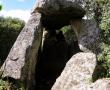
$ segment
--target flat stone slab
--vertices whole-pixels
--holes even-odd
[[[96,64],[96,55],[93,53],[87,53],[81,52],[79,53],[78,53],[74,55],[73,56],[67,63],[63,71],[56,81],[51,90],[85,90],[87,89],[78,89],[80,85],[81,86],[84,86],[88,83],[90,83],[92,79],[92,75],[94,71]]]
[[[37,13],[33,13],[28,22],[23,29],[19,35],[16,41],[11,49],[9,54],[6,60],[2,66],[0,70],[0,72],[3,78],[4,77],[10,77],[16,79],[26,79],[28,78],[28,74],[29,75],[36,72],[33,70],[35,70],[36,62],[37,62],[36,59],[38,52],[39,47],[40,47],[42,35],[42,30],[40,21],[41,15],[42,14]]]
[[[42,25],[47,29],[51,30],[55,29],[53,30],[59,29],[64,26],[67,25],[71,24],[70,23],[70,20],[76,18],[82,18],[85,14],[85,10],[83,9],[82,2],[81,0],[38,0],[35,5],[33,10],[31,11],[34,12],[40,12],[42,15],[42,20],[41,18],[42,22]]]
[[[59,11],[66,9],[65,11],[67,11],[67,8],[71,8],[71,11],[78,10],[76,11],[82,11],[83,13],[82,15],[81,12],[78,12],[83,16],[85,12],[85,10],[83,8],[83,1],[81,0],[37,0],[32,11],[33,12],[38,12],[46,14],[44,15],[54,14],[59,12],[60,13]]]

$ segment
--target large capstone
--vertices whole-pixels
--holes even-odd
[[[55,30],[59,29],[64,26],[67,25],[68,25],[70,24],[70,20],[76,18],[82,18],[85,14],[85,10],[83,8],[82,4],[82,0],[38,0],[38,2],[36,3],[34,8],[32,12],[40,12],[42,15],[42,24],[46,29],[51,30]]]

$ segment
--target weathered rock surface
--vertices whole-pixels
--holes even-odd
[[[87,90],[110,90],[110,79],[100,79],[98,80],[94,83],[90,85],[90,89]]]
[[[98,53],[100,50],[99,45],[100,47],[100,31],[95,21],[93,20],[81,20],[81,23],[76,22],[76,27],[73,22],[72,24],[71,22],[73,28],[75,31],[78,38],[78,42],[80,50],[84,51],[85,52],[91,52]],[[81,26],[80,30],[77,30],[77,27],[80,26]],[[82,25],[78,25],[79,24],[80,24]]]
[[[96,22],[92,20],[86,20],[76,19],[73,21],[71,21],[72,29],[74,29],[75,32],[78,39],[78,42],[80,50],[84,51],[79,53],[78,53],[74,55],[73,56],[68,62],[65,67],[65,68],[58,79],[57,78],[56,82],[52,88],[52,90],[102,90],[100,84],[103,80],[102,81],[98,81],[94,83],[92,83],[93,78],[93,74],[96,72],[94,71],[96,68],[96,56],[97,54],[100,50],[99,46],[100,44],[100,32],[98,27],[97,26]],[[104,81],[105,84],[104,85],[105,88],[109,88],[108,86],[109,82]],[[103,89],[105,90],[104,87]]]
[[[81,0],[37,0],[33,9],[32,12],[38,12],[46,14],[50,14],[58,12],[62,9],[71,8],[72,11],[77,10],[77,12],[80,11],[82,11],[78,13],[81,13],[79,14],[83,16],[85,12],[85,9],[84,11],[82,4],[83,6],[83,1]]]
[[[92,78],[92,75],[94,71],[96,64],[96,55],[92,53],[87,53],[82,52],[78,53],[74,55],[73,56],[68,62],[65,67],[65,68],[58,79],[57,78],[56,82],[52,88],[52,90],[87,90],[85,89],[78,89],[79,87],[81,88],[85,88],[86,87],[85,85],[91,82]],[[85,86],[83,87],[80,86]]]
[[[41,19],[41,15],[37,13],[33,13],[30,18],[28,22],[23,29],[18,37],[9,54],[6,60],[0,70],[0,71],[2,75],[2,77],[11,77],[15,79],[22,79],[24,81],[28,81],[27,86],[30,87],[30,85],[36,84],[35,83],[35,68],[37,60],[36,60],[38,52],[39,47],[40,47],[42,35],[42,29],[40,19]],[[26,90],[28,90],[27,88]],[[31,90],[30,88],[29,90]]]
[[[36,3],[34,8],[32,12],[40,12],[42,15],[42,24],[46,29],[51,30],[55,30],[59,29],[64,26],[67,25],[69,25],[70,24],[70,20],[74,18],[81,18],[85,15],[85,11],[82,7],[82,0],[38,0],[37,3]]]
[[[80,49],[85,52],[91,52],[98,53],[100,50],[99,45],[100,47],[100,31],[95,21],[93,20],[84,20],[82,24],[82,29],[79,35],[79,41],[78,39]]]

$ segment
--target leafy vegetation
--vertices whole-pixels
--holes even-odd
[[[9,18],[0,17],[0,66],[2,65],[8,54],[18,35],[24,26],[25,22],[16,18],[7,17]],[[21,86],[23,85],[20,85],[21,83],[18,84],[18,81],[17,84],[17,85],[12,82],[14,81],[13,79],[10,83],[8,80],[3,81],[5,80],[0,79],[0,90],[24,90]],[[18,89],[13,89],[16,88]]]
[[[104,71],[104,73],[102,72],[98,73],[98,78],[107,77],[105,78],[110,78],[110,0],[82,0],[84,4],[86,12],[86,15],[87,19],[95,19],[101,31],[101,42],[100,47],[102,51],[101,52],[98,56],[98,62],[97,60],[99,67],[100,65],[102,69],[102,66],[106,71],[107,69],[106,74]],[[70,31],[68,31],[68,27],[64,27],[63,29],[62,27],[62,32],[63,30],[64,35],[68,33],[71,33],[69,34],[71,37],[72,32]],[[68,38],[68,41],[71,42],[72,42],[71,38]]]
[[[0,5],[0,10],[2,10],[2,5]]]
[[[110,78],[110,14],[109,16],[110,12],[110,0],[100,0],[102,1],[98,0],[98,2],[99,6],[97,6],[101,8],[100,15],[101,16],[96,18],[100,18],[100,21],[98,21],[98,24],[101,30],[102,34],[102,40],[101,47],[102,51],[99,55],[98,58],[99,62],[103,62],[102,65],[103,66],[104,66],[107,71],[107,74],[103,76],[106,77]]]
[[[7,90],[8,89],[10,85],[7,85],[9,84],[1,79],[0,80],[0,90]]]
[[[22,29],[24,25],[24,21],[14,18],[13,19],[10,17],[6,18],[0,17],[0,66],[6,58],[10,50],[16,39],[18,35]]]
[[[110,0],[87,0],[87,2],[85,6],[86,6],[86,8],[87,12],[88,10],[87,15],[90,20],[91,18],[96,20],[98,25],[99,25],[100,30],[101,28],[102,38],[101,48],[102,52],[98,55],[98,63],[102,65],[107,71],[107,73],[103,75],[103,77],[107,77],[110,78]],[[102,75],[99,75],[99,77],[101,76],[102,78]]]
[[[7,80],[0,79],[0,90],[25,90],[23,85],[22,82],[18,81],[20,82],[15,82],[14,80],[10,82],[11,81]]]

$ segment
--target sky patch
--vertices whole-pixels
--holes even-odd
[[[24,2],[26,0],[17,0],[20,2]]]
[[[30,16],[30,11],[28,10],[20,10],[16,9],[18,10],[8,10],[10,11],[4,10],[0,11],[1,16],[6,17],[18,18],[25,21],[26,22],[27,22]]]
[[[32,9],[36,0],[0,0],[0,4],[4,5],[3,6],[3,10],[1,11],[0,12],[0,16],[8,17],[12,17],[19,18],[25,21],[26,22],[27,22],[30,16],[31,9]]]

